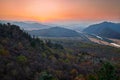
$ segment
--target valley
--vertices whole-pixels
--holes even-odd
[[[120,0],[0,0],[0,80],[120,80]]]
[[[91,36],[87,36],[87,38],[91,41],[102,45],[106,45],[118,48],[120,48],[120,46],[119,41],[120,43],[119,39],[115,39],[103,38],[99,36],[93,36],[95,37]]]

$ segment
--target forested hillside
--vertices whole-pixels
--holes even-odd
[[[66,41],[61,42],[48,40],[41,40],[38,38],[34,36],[31,37],[30,35],[19,28],[19,26],[13,25],[9,23],[7,24],[0,24],[0,80],[105,80],[119,80],[120,72],[119,57],[120,51],[119,49],[105,46],[104,47],[100,46],[96,45],[98,44],[93,45],[86,43],[81,43],[77,44],[72,42],[72,45],[70,41],[64,42]],[[105,48],[107,49],[106,54],[105,56],[100,56],[103,54],[101,53],[96,52],[101,50],[99,50],[99,47],[101,49]],[[112,53],[108,54],[109,50],[110,49],[114,50],[115,53],[110,52]],[[112,56],[108,57],[106,55],[110,55]],[[106,62],[110,60],[110,63]],[[94,53],[94,50],[96,50],[94,55]],[[97,55],[97,53],[100,54],[100,55]]]

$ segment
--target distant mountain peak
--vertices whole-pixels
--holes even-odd
[[[101,23],[107,23],[105,24],[110,23],[111,23],[113,22],[105,21]]]
[[[117,23],[107,22],[106,21],[98,24],[96,24],[92,25],[85,29],[84,28],[84,32],[86,32],[92,34],[98,35],[104,37],[111,38],[115,38],[120,39],[120,24]]]
[[[67,28],[57,26],[56,27],[52,27],[48,29],[61,29],[59,30],[63,29],[72,30]]]
[[[110,24],[108,25],[113,24],[114,24],[116,23],[105,21],[99,24],[107,24],[105,25]]]
[[[57,27],[51,27],[51,29],[57,28],[55,29],[59,28],[57,29],[63,29],[63,27],[55,26]]]

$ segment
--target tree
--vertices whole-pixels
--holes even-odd
[[[0,51],[0,55],[4,56],[8,56],[9,55],[9,51],[3,48],[1,48]]]
[[[95,75],[88,75],[88,79],[86,80],[97,80]]]
[[[115,71],[115,67],[111,64],[107,62],[105,63],[103,63],[103,64],[99,71],[98,72],[98,80],[117,80],[117,77]]]
[[[38,80],[57,80],[57,79],[47,72],[41,72],[40,77],[39,76]]]
[[[24,63],[28,60],[27,59],[24,55],[19,55],[21,56],[17,56],[17,61],[23,63]]]

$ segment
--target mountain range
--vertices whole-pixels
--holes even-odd
[[[111,38],[115,38],[120,39],[120,24],[118,23],[106,22],[102,22],[102,23],[91,25],[82,31],[90,34],[92,34],[97,35],[103,37]]]
[[[52,27],[51,26],[43,24],[38,22],[24,21],[0,21],[0,23],[8,23],[8,22],[12,24],[20,26],[21,29],[28,30],[33,30],[44,29]]]
[[[97,35],[102,37],[109,38],[113,38],[120,39],[120,23],[107,22],[107,21],[97,24],[95,24],[91,25],[84,29],[85,28],[78,27],[79,25],[76,27],[74,24],[73,27],[70,29],[71,26],[67,26],[66,28],[62,28],[66,26],[55,27],[50,25],[37,22],[23,21],[19,22],[21,21],[0,21],[0,23],[6,23],[10,22],[8,23],[14,24],[20,26],[20,28],[25,30],[32,35],[47,37],[79,37],[80,35],[84,35],[84,32],[89,34],[93,34],[97,36]],[[84,31],[83,32],[83,33],[80,32]]]

